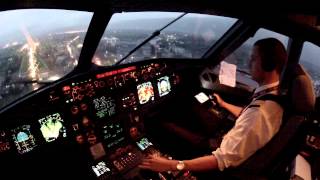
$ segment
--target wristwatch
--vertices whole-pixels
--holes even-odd
[[[183,161],[178,161],[178,162],[176,166],[177,170],[182,171],[185,167],[185,165]]]

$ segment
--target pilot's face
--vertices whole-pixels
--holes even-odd
[[[263,77],[263,70],[261,64],[261,60],[258,48],[257,46],[254,46],[251,54],[250,63],[250,68],[251,74],[253,79],[258,82],[258,83],[262,81]]]

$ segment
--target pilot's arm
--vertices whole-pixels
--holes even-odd
[[[149,157],[144,159],[142,163],[139,167],[145,169],[147,169],[158,172],[170,171],[174,171],[179,170],[176,165],[180,164],[178,160],[170,160],[163,157]],[[209,155],[201,157],[190,160],[184,160],[183,162],[184,166],[183,169],[191,171],[206,171],[211,170],[218,169],[218,164],[217,160],[214,155]]]
[[[214,95],[216,98],[217,102],[219,106],[226,109],[230,112],[236,117],[239,117],[240,114],[243,109],[243,107],[233,105],[226,102],[217,94],[214,93]]]
[[[235,125],[224,137],[220,147],[213,152],[212,155],[209,155],[193,159],[183,161],[184,167],[185,170],[196,171],[201,171],[217,169],[224,170],[225,168],[238,166],[255,152],[266,144],[278,131],[280,127],[282,118],[283,110],[280,105],[272,101],[264,102],[261,101],[250,108],[249,108],[238,118]],[[143,168],[161,172],[162,171],[169,171],[178,170],[177,165],[180,162],[176,160],[170,160],[159,157],[149,157],[143,161],[140,167]]]

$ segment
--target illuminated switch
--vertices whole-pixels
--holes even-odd
[[[190,175],[190,173],[191,172],[187,171],[183,174],[184,177],[185,175],[185,177]]]
[[[139,122],[139,116],[135,116],[134,118],[135,122]]]
[[[88,107],[85,103],[83,103],[80,105],[81,109],[81,110],[85,111],[89,108]]]
[[[315,136],[311,136],[310,138],[310,142],[313,143],[315,140]]]
[[[104,85],[106,85],[104,81],[99,81],[99,87],[102,88],[106,86]]]
[[[79,129],[79,125],[77,124],[73,124],[72,126],[74,131],[77,131]]]
[[[74,115],[78,114],[79,110],[77,106],[73,106],[71,109],[71,113]]]

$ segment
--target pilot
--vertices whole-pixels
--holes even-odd
[[[282,43],[278,40],[273,38],[269,38],[259,40],[254,44],[251,55],[250,62],[250,69],[252,78],[258,82],[259,86],[255,91],[250,104],[244,108],[233,105],[226,102],[218,95],[214,94],[217,99],[218,104],[229,111],[237,117],[234,127],[224,136],[220,145],[211,154],[189,160],[171,160],[161,157],[146,157],[140,165],[140,168],[147,169],[158,172],[180,170],[199,171],[205,171],[218,169],[222,171],[226,168],[231,167],[235,167],[239,165],[267,143],[278,132],[282,120],[283,110],[280,104],[274,101],[262,100],[258,98],[268,94],[278,95],[278,91],[280,75],[287,58],[286,50]]]

